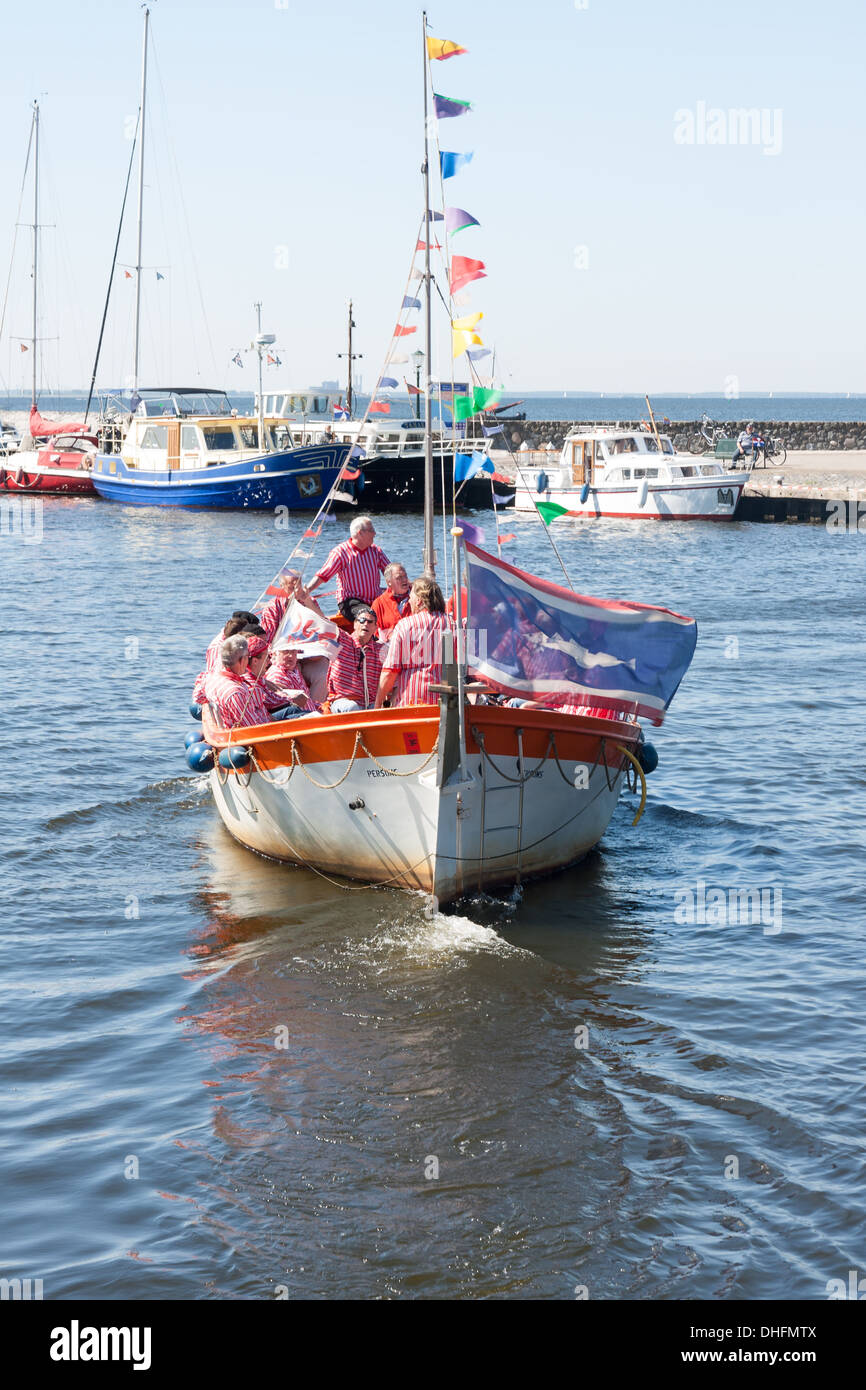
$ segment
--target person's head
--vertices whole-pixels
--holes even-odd
[[[220,658],[223,668],[241,676],[247,668],[248,658],[248,646],[246,638],[237,633],[223,641],[220,650]]]
[[[250,635],[246,637],[249,659],[248,668],[254,677],[258,677],[262,672],[268,661],[268,643],[265,635]]]
[[[406,570],[402,564],[395,562],[388,565],[384,570],[383,575],[389,591],[398,598],[404,597],[410,587]]]
[[[376,618],[371,609],[367,608],[357,610],[354,620],[353,631],[355,639],[360,646],[366,646],[375,636],[377,628]]]
[[[248,610],[235,610],[231,616],[234,619],[241,619],[246,623],[254,623],[258,621],[258,618],[256,614]]]
[[[276,664],[283,670],[291,672],[297,668],[298,660],[298,651],[296,646],[292,644],[287,640],[284,645],[280,645],[273,651],[272,658],[272,663]]]
[[[242,616],[234,616],[226,622],[223,631],[223,638],[224,640],[237,634],[243,632],[248,620]]]
[[[375,531],[371,517],[362,515],[354,517],[350,525],[350,536],[357,549],[364,550],[372,544],[375,537]]]
[[[257,621],[245,624],[240,631],[241,635],[249,638],[250,636],[265,637],[265,631]]]
[[[442,613],[446,612],[444,599],[441,590],[436,582],[425,575],[413,581],[410,592],[410,608],[413,614],[419,611],[428,611],[434,613]]]

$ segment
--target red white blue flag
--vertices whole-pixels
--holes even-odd
[[[659,725],[691,662],[697,641],[696,620],[663,608],[580,595],[511,566],[470,544],[465,544],[469,581],[469,627],[480,634],[471,650],[484,654],[469,662],[471,673],[507,695],[551,703],[565,695],[598,707],[640,716]]]

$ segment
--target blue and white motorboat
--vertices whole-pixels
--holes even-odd
[[[338,480],[351,446],[341,442],[289,448],[276,423],[254,416],[238,416],[224,391],[193,388],[139,390],[133,398],[134,408],[119,433],[116,424],[104,432],[103,448],[97,452],[91,476],[95,489],[103,498],[128,504],[269,510],[282,505],[291,510],[317,510]]]

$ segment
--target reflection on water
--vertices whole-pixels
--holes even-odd
[[[183,771],[184,710],[198,654],[225,611],[252,597],[284,556],[286,540],[247,516],[184,517],[66,502],[44,509],[49,545],[9,554],[8,630],[36,636],[35,667],[75,668],[82,614],[115,599],[98,676],[43,741],[34,775],[19,779],[5,842],[1,1072],[8,1104],[0,1160],[4,1210],[4,1274],[44,1278],[46,1297],[270,1297],[278,1284],[301,1297],[572,1297],[580,1284],[595,1298],[824,1298],[826,1281],[859,1266],[855,1235],[863,1206],[860,1050],[861,890],[866,781],[855,756],[862,594],[859,554],[816,528],[563,526],[559,540],[576,584],[594,593],[663,603],[699,618],[698,654],[657,743],[662,757],[640,825],[626,796],[601,846],[580,866],[501,898],[469,899],[431,917],[422,896],[334,885],[312,872],[267,862],[235,844],[222,827],[204,781]],[[699,883],[779,889],[785,904],[781,931],[675,920],[676,893]],[[4,713],[16,747],[32,734],[32,692],[16,671]],[[514,517],[518,563],[556,577],[537,524]],[[414,518],[381,518],[388,551],[418,566],[421,529]],[[743,604],[743,575],[760,579],[761,603]],[[804,574],[814,613],[804,651]],[[212,575],[212,556],[231,553],[232,573]],[[127,636],[137,636],[139,658],[125,656]],[[78,583],[57,588],[58,565]]]

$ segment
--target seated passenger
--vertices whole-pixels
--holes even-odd
[[[437,698],[431,695],[430,686],[441,681],[444,639],[451,631],[451,624],[445,610],[445,602],[439,586],[430,578],[422,577],[415,580],[410,591],[410,615],[401,619],[394,629],[383,664],[375,708],[381,708],[390,696],[391,707],[435,703]]]
[[[380,640],[387,637],[400,619],[409,614],[410,585],[404,565],[394,561],[388,565],[383,573],[387,588],[371,605],[377,620]]]
[[[269,711],[264,701],[262,691],[254,678],[247,680],[249,653],[247,638],[237,634],[226,639],[220,650],[220,669],[207,675],[205,686],[206,697],[220,726],[229,729],[267,724],[271,719],[277,720],[294,717],[301,712],[293,705]]]
[[[265,683],[280,695],[283,704],[290,702],[296,704],[302,713],[315,713],[319,708],[311,697],[309,687],[299,666],[298,649],[304,645],[289,638],[279,640],[270,656],[270,664],[264,674]]]
[[[355,616],[352,635],[339,631],[337,638],[339,649],[328,668],[328,695],[331,711],[335,713],[353,712],[373,707],[379,685],[382,663],[376,639],[376,619],[371,608],[360,608]]]

